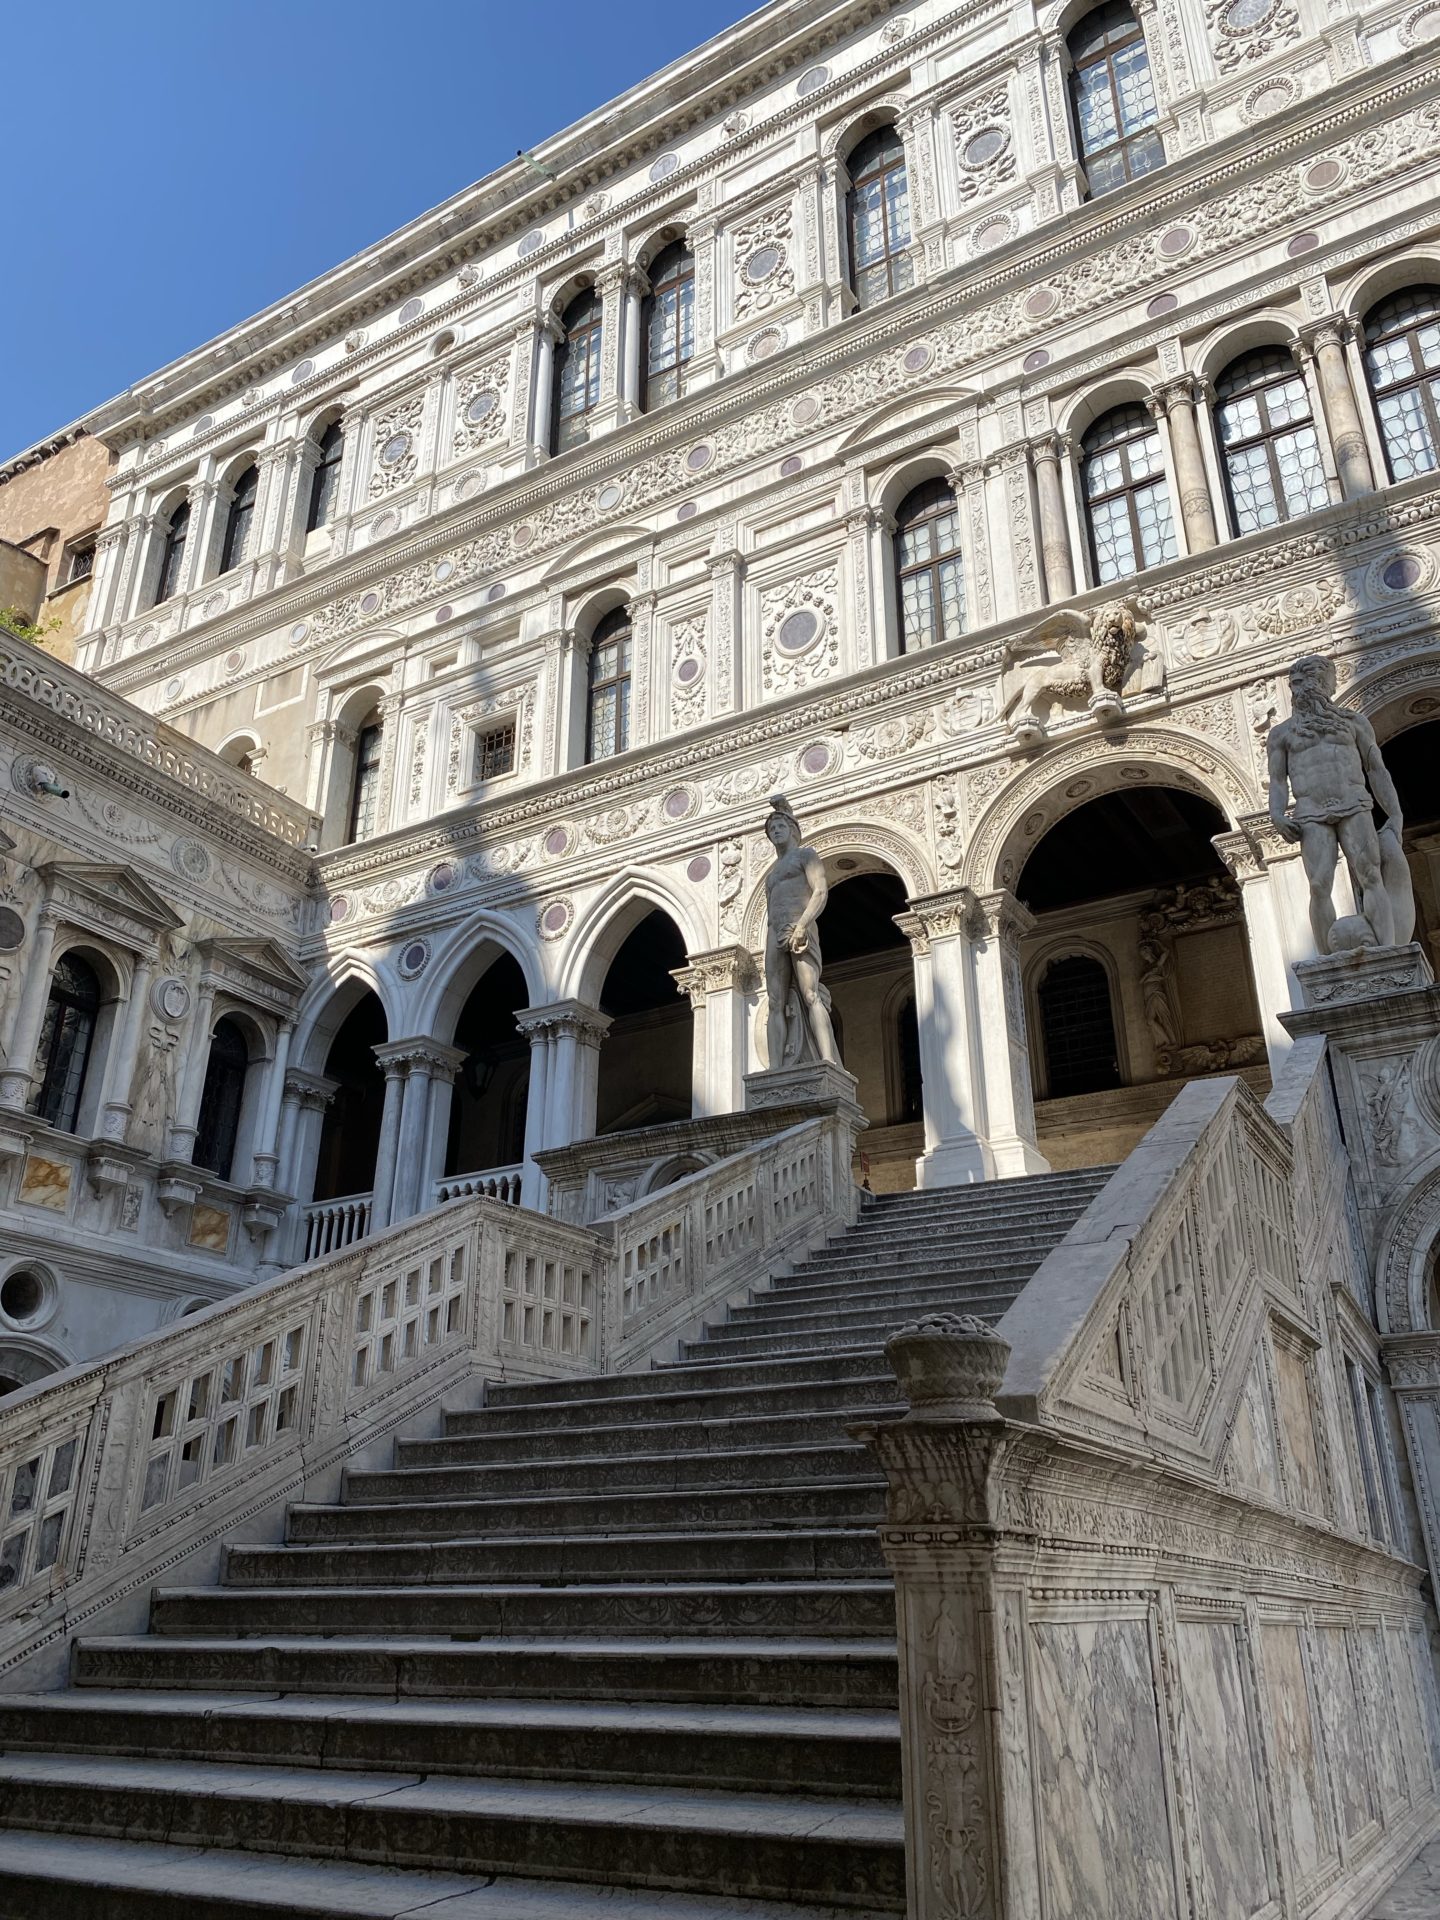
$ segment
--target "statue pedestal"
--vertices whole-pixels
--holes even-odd
[[[1312,1011],[1423,990],[1434,984],[1433,970],[1421,945],[1413,942],[1403,946],[1364,947],[1296,964],[1295,973],[1305,999],[1305,1010]]]
[[[812,1061],[744,1075],[744,1105],[747,1112],[776,1107],[809,1108],[816,1112],[835,1112],[850,1120],[853,1131],[858,1132],[868,1125],[857,1099],[858,1084],[855,1077],[843,1068],[824,1061]]]

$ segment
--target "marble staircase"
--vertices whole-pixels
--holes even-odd
[[[391,1466],[348,1473],[338,1502],[292,1506],[284,1545],[231,1545],[219,1586],[157,1588],[147,1634],[78,1639],[68,1690],[0,1697],[0,1913],[67,1918],[426,1914],[452,1920],[550,1920],[601,1913],[644,1920],[891,1915],[906,1908],[894,1593],[877,1541],[884,1480],[846,1425],[897,1397],[881,1348],[897,1324],[940,1309],[999,1318],[1110,1176],[1099,1170],[878,1199],[849,1232],[685,1345],[678,1363],[642,1373],[488,1386],[483,1406],[447,1414],[440,1437],[397,1441]]]

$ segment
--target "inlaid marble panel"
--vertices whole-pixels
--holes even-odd
[[[31,1155],[27,1159],[19,1193],[20,1203],[62,1212],[66,1210],[70,1190],[72,1170],[68,1164]]]
[[[1390,1825],[1409,1797],[1399,1750],[1399,1735],[1392,1692],[1386,1673],[1379,1629],[1371,1627],[1356,1627],[1350,1634],[1358,1691],[1366,1713],[1376,1763],[1378,1794],[1382,1817]]]
[[[1239,1489],[1258,1494],[1278,1504],[1282,1497],[1278,1458],[1269,1406],[1269,1394],[1263,1374],[1263,1353],[1257,1353],[1247,1377],[1230,1443],[1227,1460]]]
[[[1314,1636],[1317,1667],[1317,1696],[1327,1759],[1345,1837],[1354,1838],[1377,1819],[1378,1812],[1371,1775],[1371,1763],[1355,1685],[1349,1636],[1343,1627],[1319,1627]]]
[[[1416,1688],[1420,1700],[1432,1768],[1436,1777],[1440,1780],[1440,1702],[1437,1698],[1435,1673],[1427,1635],[1420,1629],[1412,1628],[1410,1635],[1412,1658],[1416,1674]]]
[[[1274,1764],[1273,1784],[1278,1817],[1287,1840],[1295,1878],[1302,1888],[1334,1853],[1321,1785],[1316,1739],[1307,1690],[1299,1627],[1275,1622],[1261,1627],[1262,1654],[1269,1702]]]
[[[1178,1629],[1179,1657],[1195,1803],[1206,1810],[1199,1835],[1209,1911],[1228,1920],[1249,1920],[1271,1897],[1270,1877],[1262,1837],[1254,1730],[1240,1665],[1239,1627],[1233,1622],[1181,1622]]]
[[[231,1217],[229,1210],[206,1205],[197,1205],[193,1211],[189,1241],[191,1246],[223,1253],[228,1246]]]
[[[1047,1887],[1047,1913],[1069,1920],[1167,1920],[1178,1912],[1150,1630],[1144,1620],[1121,1621],[1037,1624],[1033,1629],[1036,1770],[1041,1814],[1042,1869]]]
[[[1325,1513],[1324,1485],[1317,1453],[1310,1387],[1309,1367],[1304,1357],[1292,1347],[1276,1343],[1275,1364],[1279,1419],[1291,1466],[1297,1502],[1303,1511],[1314,1514]]]

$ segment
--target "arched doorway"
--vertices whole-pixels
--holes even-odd
[[[1383,743],[1382,755],[1396,787],[1404,819],[1403,842],[1415,887],[1416,917],[1414,939],[1422,945],[1434,969],[1440,974],[1440,786],[1435,769],[1440,760],[1440,718],[1412,725]]]
[[[916,1159],[924,1150],[923,1101],[911,946],[894,919],[907,911],[907,890],[899,876],[869,855],[831,854],[824,860],[830,894],[818,924],[824,984],[832,999],[832,1017],[843,1065],[857,1080],[857,1098],[870,1126],[859,1142],[856,1173],[875,1192],[901,1191],[914,1187]]]
[[[468,994],[456,1023],[452,1044],[465,1056],[458,1070],[452,1094],[444,1169],[447,1176],[518,1167],[524,1158],[527,1105],[530,1071],[530,1044],[516,1026],[516,1015],[526,1009],[530,1001],[523,972],[513,957],[503,952],[492,962]]]
[[[1188,1080],[1207,1073],[1240,1071],[1258,1093],[1268,1092],[1269,1077],[1239,892],[1211,843],[1228,825],[1215,804],[1188,790],[1149,784],[1102,794],[1067,813],[1034,845],[1014,890],[1037,919],[1021,948],[1039,1148],[1057,1169],[1108,1163],[1129,1152]]]
[[[679,990],[671,974],[688,964],[684,936],[667,914],[657,908],[646,915],[625,937],[607,971],[600,996],[600,1009],[612,1022],[600,1051],[595,1132],[601,1134],[689,1119],[692,1114],[693,1056],[693,1017],[688,997]]]
[[[326,1056],[324,1074],[337,1085],[322,1124],[314,1188],[315,1203],[370,1193],[374,1182],[385,1095],[385,1078],[373,1051],[388,1040],[386,1016],[376,993],[364,991],[336,1030]]]

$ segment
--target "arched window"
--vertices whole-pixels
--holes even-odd
[[[1392,482],[1433,471],[1440,460],[1440,287],[1413,286],[1393,295],[1372,308],[1365,321],[1365,365],[1384,444],[1387,467]]]
[[[861,141],[849,156],[850,191],[846,200],[851,276],[858,307],[863,310],[913,285],[913,270],[909,252],[911,229],[907,171],[903,144],[894,126],[879,129]]]
[[[1144,34],[1131,8],[1120,0],[1110,0],[1086,15],[1069,35],[1067,46],[1071,63],[1070,89],[1078,146],[1090,197],[1095,198],[1163,165],[1166,157],[1156,125],[1158,113]]]
[[[312,478],[306,522],[306,532],[312,532],[327,525],[335,510],[344,448],[344,432],[342,423],[336,420],[326,428],[318,443],[318,457]]]
[[[1265,345],[1232,362],[1216,382],[1217,419],[1234,531],[1241,536],[1327,506],[1329,496],[1306,386],[1287,349]]]
[[[253,463],[244,469],[234,483],[226,524],[220,566],[222,574],[239,565],[244,558],[259,487],[259,470]]]
[[[695,272],[693,255],[685,245],[677,242],[666,248],[655,260],[650,276],[651,290],[643,306],[643,356],[641,406],[646,412],[680,398],[684,388],[684,371],[694,354],[694,318]]]
[[[190,516],[189,504],[181,502],[172,513],[165,533],[155,599],[157,605],[173,597],[180,589]]]
[[[360,727],[357,739],[348,838],[353,842],[364,840],[374,834],[378,807],[383,727],[378,713],[372,713]]]
[[[593,762],[627,750],[629,742],[632,640],[629,609],[622,606],[604,617],[595,628],[590,650],[586,761]]]
[[[958,637],[964,630],[966,611],[965,581],[960,546],[959,519],[955,496],[946,480],[937,477],[916,487],[902,502],[896,514],[894,551],[902,653]]]
[[[76,1130],[101,1002],[100,984],[92,968],[77,955],[66,954],[56,966],[51,984],[36,1058],[40,1082],[34,1108],[38,1116],[57,1129],[72,1133]]]
[[[1143,406],[1132,402],[1110,409],[1089,427],[1082,439],[1082,476],[1092,560],[1097,584],[1106,584],[1176,558],[1177,548],[1168,487],[1164,475],[1160,435],[1157,426]]]
[[[235,1020],[226,1016],[217,1023],[211,1039],[192,1158],[193,1164],[212,1172],[223,1181],[231,1179],[250,1055],[243,1032]]]
[[[1121,1085],[1108,977],[1100,961],[1081,955],[1060,958],[1048,966],[1037,993],[1048,1097],[1056,1099]]]
[[[563,337],[553,352],[551,450],[558,455],[585,441],[588,436],[588,417],[598,404],[600,396],[602,327],[602,303],[593,288],[579,295],[566,310],[562,321]]]

